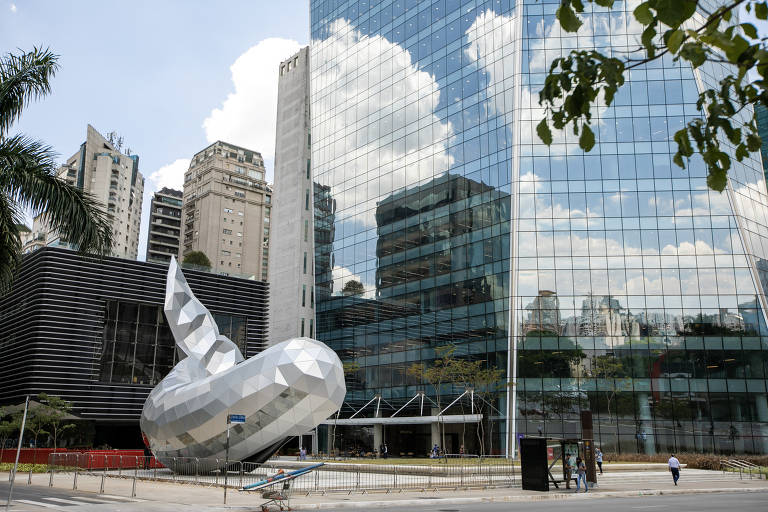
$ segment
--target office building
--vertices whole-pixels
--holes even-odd
[[[271,213],[272,191],[265,181],[265,170],[261,153],[218,141],[194,155],[185,176],[184,183],[182,222],[181,259],[192,251],[201,251],[211,260],[213,272],[229,275],[236,275],[266,281],[268,276],[269,246],[269,230]]]
[[[768,107],[759,102],[755,106],[755,111],[757,115],[757,123],[758,133],[762,140],[761,148],[760,150],[764,172],[768,181]]]
[[[270,300],[270,343],[276,343],[298,336],[314,337],[315,316],[314,311],[315,294],[314,285],[313,201],[310,154],[309,69],[309,48],[307,46],[280,64],[279,70],[273,208],[270,242],[270,249],[275,256],[269,264]]]
[[[79,151],[69,158],[58,172],[58,176],[95,197],[104,207],[112,221],[113,244],[111,254],[116,257],[131,259],[137,259],[144,183],[144,179],[139,170],[139,155],[130,155],[130,150],[122,153],[122,138],[112,133],[109,140],[88,124],[86,141],[81,144]],[[73,248],[55,232],[48,232],[45,244]]]
[[[179,354],[163,313],[167,265],[115,258],[91,259],[61,248],[46,247],[25,256],[10,293],[0,298],[0,399],[3,405],[22,403],[25,396],[45,392],[71,401],[75,416],[96,422],[96,446],[106,443],[116,448],[141,447],[139,417],[145,400],[151,390],[178,361]],[[266,348],[268,288],[266,283],[186,269],[184,273],[194,294],[213,314],[220,332],[237,344],[246,358]]]
[[[612,11],[590,4],[579,34],[563,33],[555,16],[559,0],[473,2],[400,0],[311,0],[311,94],[312,172],[315,183],[317,337],[338,351],[350,369],[348,397],[336,423],[357,432],[355,442],[372,449],[386,440],[390,453],[426,452],[434,441],[449,452],[514,454],[517,435],[580,436],[580,412],[591,410],[596,441],[607,452],[659,453],[674,451],[758,453],[768,452],[768,353],[765,288],[768,284],[768,198],[759,154],[733,164],[726,192],[714,192],[706,186],[706,168],[698,154],[682,170],[673,164],[674,133],[695,115],[700,84],[715,87],[724,69],[709,63],[696,70],[665,56],[633,71],[610,108],[596,107],[593,125],[598,143],[586,154],[571,133],[559,133],[549,148],[538,139],[534,128],[544,115],[537,98],[552,59],[577,48],[632,52],[638,48],[641,28],[618,4]],[[468,386],[485,395],[480,417],[468,416],[467,381],[435,386],[412,372],[439,359],[443,346],[454,346],[454,356],[504,373],[496,386]]]
[[[165,263],[170,261],[171,256],[178,257],[180,241],[182,202],[183,192],[165,187],[153,195],[151,205],[147,244],[146,261],[152,262]]]

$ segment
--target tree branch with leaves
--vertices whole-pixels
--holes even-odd
[[[111,221],[103,205],[78,187],[58,178],[56,170],[56,155],[50,147],[39,141],[21,134],[9,136],[8,132],[29,102],[40,99],[51,92],[50,82],[58,69],[58,56],[47,49],[33,48],[30,52],[0,56],[0,294],[10,289],[14,274],[21,261],[22,249],[19,226],[23,224],[25,209],[36,215],[42,213],[44,222],[52,229],[58,232],[84,254],[108,255],[112,245]]]
[[[682,169],[694,153],[700,153],[708,171],[707,185],[714,190],[723,191],[727,184],[727,172],[732,167],[732,157],[741,162],[762,145],[754,112],[749,120],[742,124],[735,119],[738,114],[758,104],[767,105],[768,54],[765,37],[760,38],[754,23],[738,23],[736,14],[741,8],[761,20],[768,20],[768,2],[764,0],[731,0],[711,12],[705,12],[697,0],[646,0],[639,3],[631,14],[643,28],[637,53],[643,57],[616,57],[599,50],[573,50],[566,56],[553,59],[539,97],[539,104],[545,108],[545,116],[536,128],[539,137],[547,146],[553,143],[552,128],[562,130],[570,127],[579,138],[579,146],[587,152],[593,149],[597,139],[591,126],[594,108],[600,104],[611,106],[618,90],[624,85],[627,72],[670,54],[675,62],[684,61],[695,69],[707,63],[726,64],[731,72],[721,80],[718,87],[701,91],[696,105],[700,115],[675,133],[673,138],[678,147],[672,161]],[[556,14],[563,31],[574,33],[584,24],[579,15],[586,11],[585,3],[612,10],[623,6],[622,0],[562,0]],[[722,146],[726,140],[734,149]]]

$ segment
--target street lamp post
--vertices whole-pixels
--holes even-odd
[[[20,431],[16,454],[14,467],[12,472],[11,479],[7,501],[6,506],[6,511],[8,510],[12,499],[12,495],[13,491],[20,453],[20,451],[23,441],[23,436],[28,409],[30,399],[28,394],[26,397],[25,404],[24,413]]]

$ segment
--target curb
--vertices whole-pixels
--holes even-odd
[[[292,510],[320,510],[357,508],[410,507],[455,505],[465,505],[481,503],[495,503],[558,500],[577,499],[622,498],[649,496],[726,493],[768,493],[768,488],[722,488],[718,489],[680,489],[658,490],[620,491],[595,492],[578,494],[574,493],[565,493],[534,495],[519,495],[490,497],[421,499],[412,499],[381,501],[357,502],[339,502],[292,504]]]

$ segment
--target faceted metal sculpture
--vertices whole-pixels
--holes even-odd
[[[230,425],[229,460],[265,460],[289,437],[305,434],[333,414],[341,407],[346,391],[342,365],[337,355],[323,343],[309,338],[296,338],[275,345],[247,360],[233,342],[221,334],[211,314],[193,295],[176,261],[173,257],[169,267],[166,286],[165,314],[180,352],[185,356],[152,391],[145,402],[140,423],[155,456],[168,466],[172,466],[173,457],[225,458],[227,414],[240,414],[246,417],[246,423]]]

